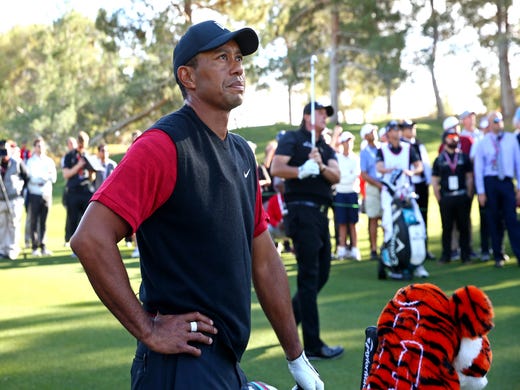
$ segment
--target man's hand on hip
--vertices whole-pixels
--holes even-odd
[[[186,353],[195,356],[201,356],[201,350],[190,343],[212,344],[213,340],[209,335],[216,335],[218,330],[214,327],[213,322],[210,318],[197,312],[179,315],[162,315],[158,313],[152,319],[152,332],[145,340],[141,340],[153,351],[165,354],[169,354]]]

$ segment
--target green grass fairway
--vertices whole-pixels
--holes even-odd
[[[0,389],[124,389],[129,387],[129,369],[134,350],[135,342],[101,304],[93,293],[81,267],[76,260],[69,257],[68,251],[62,251],[51,258],[0,263],[1,272],[0,329]],[[314,363],[329,389],[356,389],[359,385],[365,326],[375,323],[382,308],[400,286],[401,282],[376,280],[375,262],[366,261],[358,262],[334,262],[330,280],[320,296],[320,308],[323,338],[330,344],[342,344],[347,348],[343,358],[334,361]],[[490,334],[493,351],[493,364],[489,377],[489,389],[512,389],[520,380],[520,373],[515,369],[520,361],[520,344],[517,339],[520,322],[520,308],[517,301],[520,290],[520,268],[512,263],[499,270],[490,263],[463,266],[458,263],[442,266],[430,261],[427,266],[431,273],[430,281],[437,284],[448,293],[465,284],[474,284],[484,289],[494,303],[497,327]],[[253,329],[248,349],[243,360],[242,367],[251,379],[263,380],[282,389],[289,389],[292,383],[281,349],[255,298],[252,310]],[[122,248],[131,277],[137,288],[139,277],[138,261],[128,258],[131,250]],[[294,286],[295,262],[291,255],[283,255],[292,286]]]
[[[52,210],[51,248],[55,255],[49,258],[35,258],[31,256],[14,262],[4,260],[0,264],[0,389],[124,389],[129,387],[129,370],[134,351],[135,342],[97,299],[77,259],[70,258],[70,249],[62,247],[63,207],[57,203]],[[343,344],[346,348],[345,356],[335,361],[314,363],[330,389],[358,389],[365,327],[375,323],[381,309],[403,283],[376,280],[376,263],[366,260],[359,262],[347,261],[333,263],[330,279],[320,296],[322,334],[325,341],[331,344]],[[513,258],[504,269],[495,269],[491,263],[478,263],[463,267],[459,262],[442,266],[433,261],[425,264],[431,273],[430,281],[437,284],[448,293],[465,284],[474,284],[484,289],[493,301],[496,315],[496,327],[490,334],[494,358],[489,378],[489,389],[513,389],[520,381],[520,372],[514,368],[520,361],[520,344],[517,337],[520,326],[520,307],[517,301],[520,294],[520,269]],[[250,378],[265,381],[283,389],[289,389],[292,383],[282,351],[253,294],[252,323],[253,328],[250,342],[241,365]],[[130,258],[131,249],[121,246],[126,265],[136,290],[139,282],[138,260]],[[362,214],[359,229],[363,256],[368,256],[368,245],[366,237],[366,218]],[[293,289],[296,269],[294,256],[284,254],[283,257]],[[439,255],[438,235],[432,234],[432,250]]]
[[[55,187],[55,201],[49,217],[48,247],[54,252],[53,257],[35,258],[29,255],[16,261],[0,260],[0,390],[37,389],[128,389],[130,385],[130,367],[135,348],[135,341],[99,301],[94,293],[80,264],[63,245],[65,211],[59,200],[63,181]],[[375,262],[364,260],[360,262],[333,262],[330,279],[320,295],[319,302],[322,338],[331,345],[341,344],[347,349],[343,357],[334,361],[314,363],[329,390],[359,390],[365,327],[376,323],[379,313],[403,282],[377,280]],[[513,256],[503,269],[495,269],[492,262],[463,265],[458,262],[439,266],[434,260],[425,263],[432,276],[427,281],[437,284],[449,295],[458,287],[468,284],[479,286],[488,294],[494,304],[496,328],[489,333],[494,358],[489,376],[488,390],[520,389],[520,373],[518,366],[520,359],[520,270]],[[252,333],[248,348],[243,358],[242,367],[251,380],[262,380],[284,390],[290,389],[293,385],[283,352],[266,320],[253,292]],[[440,253],[440,221],[437,204],[431,196],[429,215],[430,250],[438,257]],[[140,282],[139,261],[130,257],[132,249],[120,246],[135,292]],[[259,153],[281,126],[242,133],[259,145]],[[437,123],[421,126],[433,158],[440,138]],[[366,215],[361,215],[358,231],[362,256],[369,258]],[[293,292],[295,283],[296,265],[293,255],[284,253],[283,257]],[[475,201],[472,210],[474,249],[478,251],[478,208]],[[348,128],[358,134],[359,127]],[[506,253],[511,253],[506,238]]]

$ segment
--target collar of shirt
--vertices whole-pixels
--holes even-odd
[[[402,150],[402,146],[400,144],[396,147],[392,146],[394,145],[388,144],[388,146],[390,150],[391,151],[396,154],[397,154]]]

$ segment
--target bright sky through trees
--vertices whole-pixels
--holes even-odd
[[[483,49],[478,48],[476,36],[469,32],[463,32],[449,43],[441,47],[444,57],[440,56],[437,65],[437,71],[441,93],[447,104],[446,108],[447,114],[459,114],[466,109],[482,113],[495,107],[484,107],[478,97],[479,89],[475,82],[475,77],[471,68],[473,58],[482,54],[488,56]],[[17,0],[4,7],[0,15],[0,32],[4,32],[19,24],[41,24],[50,23],[68,11],[73,9],[95,20],[98,8],[106,8],[109,12],[116,9],[131,6],[131,0]],[[419,50],[429,43],[416,38],[409,38],[403,59],[403,67],[412,73],[412,77],[393,94],[393,113],[396,118],[415,118],[430,114],[435,108],[430,76],[425,68],[414,67],[411,63],[414,51]],[[237,109],[231,120],[231,127],[241,127],[253,125],[264,125],[276,122],[288,122],[286,88],[281,85],[274,85],[271,91],[254,91],[249,89],[243,106]],[[308,99],[308,93],[293,97],[293,121],[299,122],[301,118],[301,109]],[[385,112],[385,102],[382,98],[380,102],[376,101],[372,112],[368,114],[369,120]],[[460,45],[462,47],[471,45],[472,52],[462,52],[456,56],[448,54],[448,50]],[[520,66],[514,66],[513,60],[511,69],[514,88],[520,75]],[[349,112],[347,121],[360,121],[363,119],[355,116],[355,112]],[[513,6],[520,14],[520,0],[513,0]],[[199,14],[196,21],[207,19],[208,16]],[[317,98],[327,104],[329,97],[324,96]],[[492,67],[497,63],[493,58],[488,59]],[[413,105],[418,101],[422,102],[421,106]],[[450,75],[457,75],[457,80],[453,79]],[[515,60],[518,64],[520,59],[516,56]]]

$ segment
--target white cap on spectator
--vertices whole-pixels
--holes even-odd
[[[373,131],[378,129],[378,127],[370,123],[366,123],[368,124],[363,125],[360,131],[360,136],[363,140],[364,139],[366,135],[371,133]]]
[[[446,130],[453,128],[459,125],[459,119],[453,116],[448,116],[443,122],[443,129]]]
[[[339,138],[339,143],[342,143],[347,141],[351,139],[355,139],[355,137],[351,132],[345,131],[346,132],[342,132]]]

